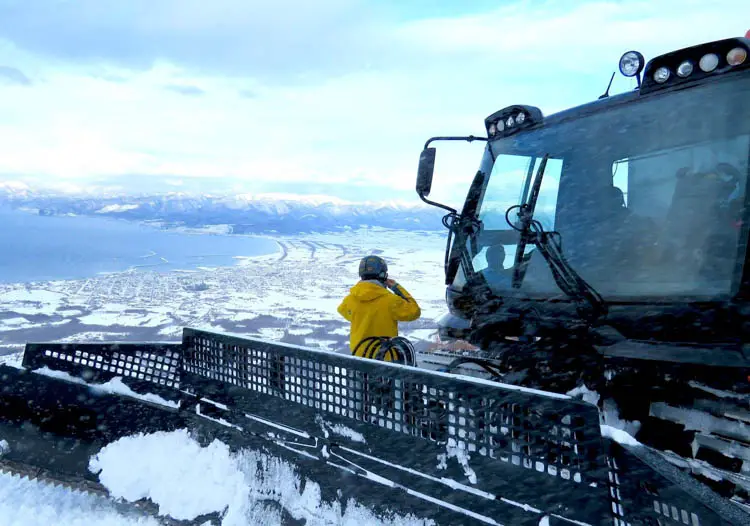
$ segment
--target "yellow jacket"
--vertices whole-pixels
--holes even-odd
[[[403,297],[390,292],[385,286],[369,281],[360,281],[350,289],[350,293],[344,298],[338,308],[338,312],[347,320],[351,322],[350,343],[350,348],[353,352],[358,344],[364,339],[371,336],[394,337],[398,335],[398,321],[412,321],[418,319],[421,314],[421,310],[414,298],[402,287],[396,283],[395,288]],[[364,351],[361,347],[356,354],[361,356]]]

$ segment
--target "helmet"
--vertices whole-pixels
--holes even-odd
[[[361,279],[375,279],[383,281],[387,279],[388,268],[384,259],[375,255],[369,255],[371,256],[366,256],[360,261],[359,268],[359,275]]]

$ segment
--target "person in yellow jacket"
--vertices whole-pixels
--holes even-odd
[[[388,270],[386,262],[379,256],[372,255],[362,258],[359,267],[360,281],[354,285],[338,307],[338,311],[347,321],[351,322],[350,339],[350,348],[353,353],[360,342],[369,337],[398,337],[398,321],[413,321],[421,317],[421,309],[413,297],[400,285],[394,280],[388,278]],[[364,349],[360,348],[355,355],[362,356]],[[386,361],[392,361],[388,352],[385,357]]]

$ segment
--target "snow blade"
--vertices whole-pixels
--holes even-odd
[[[648,456],[644,447],[624,448],[600,436],[598,408],[570,397],[444,373],[247,338],[185,328],[182,344],[27,344],[23,369],[1,366],[0,437],[11,444],[6,460],[46,469],[70,481],[98,482],[88,469],[88,459],[103,446],[120,437],[141,432],[187,428],[206,441],[218,438],[235,450],[251,448],[292,462],[304,479],[319,483],[324,501],[346,502],[350,497],[384,517],[394,512],[435,520],[436,524],[725,524],[740,523],[722,501],[699,484],[699,491]]]

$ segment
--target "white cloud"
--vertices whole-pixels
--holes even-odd
[[[579,66],[585,67],[591,60],[600,61],[614,49],[626,50],[634,46],[647,52],[663,52],[705,41],[744,35],[747,23],[742,16],[750,11],[750,7],[735,5],[729,12],[727,2],[695,0],[651,2],[642,0],[631,0],[627,2],[612,1],[567,3],[564,8],[557,2],[520,2],[486,13],[448,19],[431,19],[419,20],[400,29],[401,38],[416,43],[428,43],[434,49],[449,53],[461,54],[468,51],[482,55],[501,56],[514,61],[552,66],[561,64],[550,64],[550,58],[563,55],[563,69]],[[571,53],[582,60],[579,64],[569,61]]]
[[[99,0],[77,0],[73,2],[56,2],[51,9],[48,0],[27,0],[20,2],[0,1],[0,33],[25,48],[44,55],[79,62],[95,62],[103,58],[137,69],[148,69],[155,59],[162,58],[189,68],[216,73],[260,76],[267,81],[279,81],[334,72],[347,71],[356,65],[370,39],[364,38],[377,24],[378,15],[372,5],[360,0],[277,0],[273,2],[238,0],[220,0],[207,2],[203,0],[132,0],[103,5]]]
[[[561,8],[558,3],[521,2],[489,12],[458,17],[402,21],[370,6],[356,17],[356,2],[327,2],[321,10],[299,7],[289,20],[282,15],[292,4],[247,7],[233,0],[228,3],[189,2],[175,19],[159,7],[152,18],[139,16],[132,7],[100,9],[86,20],[65,10],[65,36],[78,27],[81,38],[56,50],[48,35],[20,34],[18,27],[38,28],[54,24],[53,14],[32,10],[15,30],[0,22],[0,64],[23,72],[32,84],[4,86],[0,105],[0,173],[45,175],[53,178],[84,179],[101,175],[144,174],[182,179],[193,176],[236,177],[250,182],[323,182],[343,185],[378,184],[399,190],[413,189],[419,152],[427,137],[444,134],[483,134],[483,118],[501,107],[518,102],[540,106],[546,113],[595,99],[604,89],[621,53],[635,47],[649,56],[709,40],[744,34],[750,13],[750,4],[735,5],[727,15],[725,3],[668,0],[661,2],[594,2]],[[478,168],[481,144],[440,145],[432,198],[458,199]],[[249,51],[248,60],[258,69],[234,67],[236,55],[257,41],[240,36],[240,29],[259,28],[259,35],[276,35],[262,48]],[[209,47],[220,67],[207,67],[210,58],[187,41],[190,34]],[[612,91],[632,88],[632,80],[617,77]],[[117,47],[115,36],[136,47],[132,53]],[[86,50],[84,36],[108,45]],[[320,38],[326,56],[309,51]],[[344,33],[331,27],[335,21],[351,24]],[[224,24],[225,39],[211,27]],[[112,42],[102,40],[110,26]],[[274,63],[281,73],[272,76]]]

